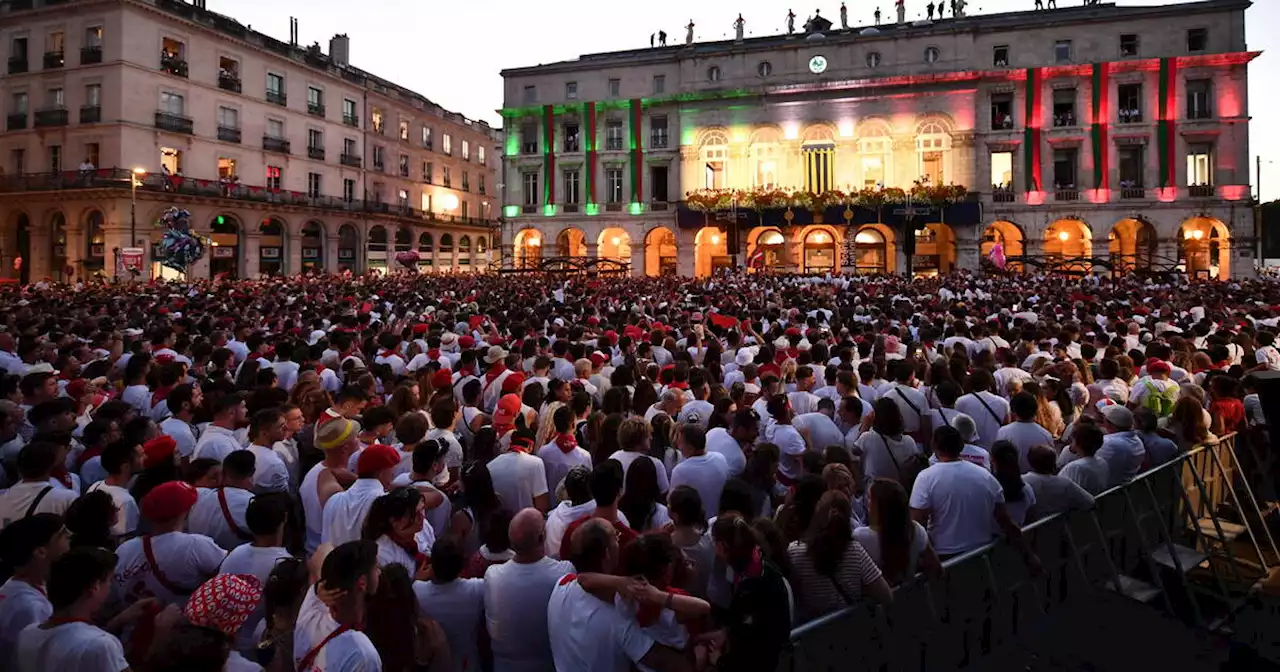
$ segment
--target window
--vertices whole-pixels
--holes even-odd
[[[345,178],[343,181],[343,195],[342,197],[344,202],[351,202],[354,200],[356,185],[355,179],[350,178]]]
[[[89,48],[101,48],[103,35],[103,27],[100,25],[86,27],[85,36],[85,46]]]
[[[349,99],[343,99],[343,121],[348,125],[354,126],[358,123],[357,106],[357,102]]]
[[[577,205],[580,201],[580,174],[578,170],[566,170],[563,175],[564,179],[564,203],[571,204]]]
[[[64,89],[60,87],[52,87],[46,91],[46,103],[47,107],[57,109],[65,107],[65,96]]]
[[[1077,125],[1075,111],[1076,89],[1055,89],[1053,93],[1053,127],[1069,127]]]
[[[421,209],[425,212],[432,212],[432,201],[431,194],[424,192],[421,196]],[[425,241],[430,241],[430,234],[423,234],[420,240],[420,251],[430,251],[430,243]]]
[[[943,152],[937,151],[922,152],[920,159],[921,163],[921,175],[928,180],[929,184],[939,185],[945,184],[944,177],[944,157]],[[829,185],[825,185],[824,191],[829,189]]]
[[[478,192],[481,194],[486,194],[486,180],[485,175],[482,173],[478,175]]]
[[[98,166],[100,158],[100,143],[95,142],[85,144],[85,155],[87,162],[95,166]]]
[[[21,148],[16,148],[11,151],[11,161],[13,169],[13,173],[16,175],[25,174],[25,149]]]
[[[621,203],[623,200],[623,171],[619,168],[608,168],[606,171],[607,202],[611,203]]]
[[[821,193],[832,190],[834,183],[834,159],[835,147],[834,143],[827,142],[822,144],[802,146],[801,151],[805,176],[805,185],[807,189],[815,193]],[[939,154],[939,162],[938,173],[941,174],[941,159]]]
[[[448,166],[442,166],[442,182],[443,186],[451,188],[452,187],[451,180],[451,168]]]
[[[236,167],[237,163],[234,158],[224,157],[218,157],[218,173],[219,179],[226,180],[233,180],[237,175]]]
[[[470,148],[469,141],[464,139],[461,145],[461,158],[465,161],[470,161]]]
[[[399,157],[398,167],[400,176],[404,177],[408,177],[410,173],[409,156],[402,153]]]
[[[1212,85],[1211,80],[1188,80],[1186,84],[1187,88],[1187,119],[1200,120],[1212,118],[1212,109],[1211,105]]]
[[[433,184],[433,163],[428,161],[423,163],[423,181],[428,184]]]
[[[879,67],[882,61],[882,57],[880,53],[874,51],[867,54],[866,61],[867,67],[874,69]]]
[[[711,66],[707,71],[707,78],[709,82],[719,82],[722,76],[721,69],[717,66]]]
[[[772,65],[769,61],[763,61],[758,64],[757,69],[759,76],[763,77],[767,77],[771,75],[773,70]]]
[[[623,150],[623,129],[622,122],[618,120],[609,120],[606,125],[606,150]]]
[[[651,136],[651,148],[666,148],[669,142],[668,127],[668,118],[664,115],[656,115],[650,118]]]
[[[28,40],[24,37],[13,38],[11,45],[11,58],[15,60],[26,60],[28,56]]]
[[[160,162],[163,170],[167,170],[170,174],[177,175],[183,172],[182,152],[174,148],[166,147],[160,147],[160,154],[161,155]]]
[[[993,47],[993,63],[994,67],[1009,67],[1009,46],[1005,45],[1001,45]]]
[[[1205,28],[1195,28],[1187,30],[1187,47],[1188,51],[1194,53],[1207,51],[1208,45],[1208,30]]]
[[[1077,188],[1077,149],[1073,148],[1054,149],[1054,184],[1056,190],[1072,190]]]
[[[655,75],[653,78],[653,94],[665,94],[665,75]]]
[[[324,112],[324,98],[323,91],[319,88],[308,86],[308,111],[313,114],[323,116]]]
[[[46,51],[53,53],[62,54],[65,50],[65,34],[61,31],[54,31],[48,34]]]
[[[403,189],[399,189],[397,194],[398,202],[402,207],[408,207],[408,191]]]
[[[926,63],[936,63],[940,57],[940,52],[938,48],[930,46],[926,48],[924,58]]]
[[[538,151],[538,127],[536,123],[529,122],[522,124],[520,133],[521,145],[521,152],[524,154],[536,154]]]
[[[425,125],[421,129],[421,143],[423,148],[428,149],[432,149],[433,144],[432,129]]]
[[[399,140],[408,142],[409,138],[409,121],[400,118],[398,126],[399,134]]]
[[[1013,185],[1013,153],[1008,151],[991,152],[991,170],[990,177],[993,190],[998,192],[1011,190]]]
[[[469,172],[463,169],[462,174],[462,191],[470,191],[470,181]]]
[[[268,189],[277,190],[281,189],[282,173],[282,168],[278,166],[274,166],[268,165],[266,169],[266,186]]]
[[[1120,53],[1121,57],[1134,57],[1139,55],[1139,38],[1137,34],[1122,34],[1120,37]]]
[[[49,172],[60,172],[62,165],[62,155],[61,146],[55,144],[49,146]]]
[[[315,129],[308,129],[308,148],[320,149],[324,149],[324,144],[322,131]]]
[[[343,154],[347,156],[357,156],[357,150],[356,141],[351,138],[343,138]]]
[[[1070,63],[1072,59],[1072,40],[1059,40],[1055,42],[1054,53],[1056,63]]]
[[[523,94],[523,99],[525,103],[533,103],[537,101],[536,87],[532,85],[528,85],[524,87]]]
[[[184,114],[184,96],[168,92],[161,92],[160,97],[160,107],[162,112],[172,115],[181,116]]]
[[[537,206],[540,202],[540,196],[538,188],[538,174],[535,172],[524,172],[522,175],[522,181],[523,203],[527,206]]]
[[[11,112],[14,114],[21,114],[25,115],[28,111],[28,95],[24,92],[18,92],[13,94],[13,102]]]
[[[580,126],[576,123],[566,123],[563,128],[564,140],[563,146],[566,153],[572,153],[581,151],[580,142]]]
[[[269,101],[273,96],[278,99],[284,97],[284,76],[272,73],[267,73],[267,92]]]
[[[1187,159],[1187,186],[1212,186],[1214,182],[1212,154],[1212,144],[1189,144]]]
[[[383,170],[385,166],[385,151],[383,147],[379,146],[373,146],[373,162],[375,170]]]
[[[477,146],[477,163],[482,165],[486,165],[485,153],[485,149],[483,145],[479,145],[481,146]]]
[[[448,133],[442,133],[442,152],[447,155],[452,155],[451,139],[451,135]]]
[[[1139,189],[1144,187],[1144,149],[1141,145],[1120,146],[1119,153],[1120,185],[1122,189]]]
[[[382,111],[380,108],[374,107],[370,116],[373,129],[376,133],[384,134],[384,116]]]
[[[991,126],[992,130],[1010,130],[1014,128],[1013,107],[1013,95],[1010,93],[994,93],[991,97]]]
[[[284,139],[284,121],[277,119],[268,119],[266,124],[267,134],[270,138],[280,139]]]
[[[1142,83],[1133,83],[1118,85],[1118,117],[1120,123],[1139,123],[1143,121]]]
[[[578,91],[577,82],[567,82],[565,85],[565,97],[569,100],[575,100],[578,96]]]
[[[85,106],[90,107],[101,107],[101,93],[102,89],[100,84],[88,84],[85,88]]]
[[[469,203],[466,201],[462,201],[460,205],[461,209],[460,213],[462,218],[465,219],[469,217]],[[467,240],[467,238],[463,236],[463,240]]]
[[[668,181],[669,168],[666,166],[650,166],[650,178],[651,200],[657,202],[666,202],[669,198],[669,186]]]
[[[322,174],[312,172],[308,174],[308,185],[307,192],[309,197],[314,198],[319,198],[322,194],[321,184],[322,178]]]
[[[613,98],[620,97],[620,79],[613,78],[608,81],[609,96]]]

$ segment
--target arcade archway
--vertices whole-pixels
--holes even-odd
[[[612,227],[601,232],[598,241],[598,258],[605,259],[612,259],[627,264],[631,262],[632,249],[630,236],[624,229]]]
[[[1026,254],[1025,247],[1025,236],[1020,227],[1012,222],[1004,220],[996,220],[985,229],[980,249],[981,259],[989,259],[993,250],[997,244],[1001,246],[1005,259],[1011,259],[1019,258]],[[1020,261],[1008,261],[1005,270],[1020,272],[1025,269]]]
[[[215,278],[221,275],[227,278],[235,278],[239,276],[239,238],[241,227],[239,221],[232,216],[218,215],[213,220],[211,227],[212,246],[207,252],[210,256],[210,271],[211,277]]]
[[[366,256],[366,262],[369,269],[383,273],[387,271],[389,260],[389,245],[387,229],[381,225],[375,225],[369,229]]]
[[[1147,221],[1133,218],[1129,218],[1120,221],[1113,227],[1108,239],[1108,249],[1113,268],[1117,271],[1145,270],[1151,268],[1156,252],[1157,241],[1155,227]]]
[[[83,263],[86,276],[103,270],[105,265],[105,242],[104,217],[101,211],[94,209],[87,214],[85,222],[86,240],[87,248]]]
[[[514,267],[518,269],[537,268],[542,258],[542,249],[543,241],[542,234],[536,229],[528,228],[520,231],[516,234],[513,245]]]
[[[1226,280],[1231,277],[1230,259],[1232,242],[1226,225],[1218,219],[1206,217],[1194,217],[1187,220],[1181,225],[1178,236],[1179,256],[1189,277],[1200,279]]]
[[[434,239],[431,233],[427,232],[422,232],[418,238],[418,245],[417,249],[419,256],[419,266],[428,269],[432,269],[434,265]]]
[[[785,239],[783,235],[776,227],[754,229],[747,236],[748,260],[748,269],[779,270],[785,265]]]
[[[718,227],[704,227],[698,231],[695,237],[695,264],[694,273],[695,277],[706,277],[720,269],[732,266],[727,243],[727,236]]]
[[[260,226],[259,259],[259,271],[262,275],[271,276],[281,275],[286,272],[286,265],[284,257],[286,228],[282,221],[274,217],[268,217],[263,220]]]
[[[63,213],[56,211],[51,215],[50,224],[51,256],[49,275],[54,278],[66,280],[65,275],[65,269],[67,265],[68,254],[67,245],[66,219]]]
[[[1045,261],[1054,266],[1057,270],[1087,273],[1092,267],[1091,263],[1064,262],[1064,260],[1085,259],[1092,256],[1092,231],[1085,222],[1075,219],[1062,219],[1054,222],[1045,229],[1044,250]]]
[[[940,223],[930,223],[925,228],[915,232],[915,259],[913,263],[913,272],[918,276],[933,276],[950,273],[955,267],[957,254],[955,233],[948,224]]]
[[[338,253],[338,270],[356,272],[359,268],[358,251],[360,247],[358,228],[351,224],[344,224],[339,228]]]
[[[837,236],[831,229],[824,227],[812,227],[802,235],[801,246],[802,272],[819,274],[833,272],[837,269],[839,262],[839,256],[837,252]]]
[[[301,231],[301,269],[304,273],[309,272],[325,272],[325,239],[324,226],[320,221],[312,220],[305,223]]]
[[[896,244],[894,232],[883,224],[868,224],[859,228],[854,235],[855,257],[855,273],[862,274],[896,273]]]
[[[565,257],[583,257],[587,256],[585,233],[579,229],[573,228],[566,228],[557,235],[556,244],[556,256]]]
[[[645,237],[645,274],[649,276],[676,275],[678,271],[678,246],[676,236],[669,228],[659,227],[650,231]]]

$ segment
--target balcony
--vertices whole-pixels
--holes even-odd
[[[669,203],[664,200],[662,201],[654,201],[649,204],[649,210],[654,211],[666,211],[669,207]]]
[[[11,113],[7,115],[7,122],[6,126],[7,130],[21,130],[26,128],[27,124],[27,116],[26,112],[18,112],[16,113]]]
[[[62,68],[65,63],[64,51],[50,51],[44,53],[43,60],[43,66],[45,70]]]
[[[325,149],[321,147],[308,146],[307,150],[308,158],[323,161],[325,158]]]
[[[623,204],[619,202],[612,202],[606,204],[606,208],[605,208],[607,212],[621,212],[623,208]]]
[[[326,110],[325,105],[321,104],[308,102],[307,109],[309,115],[325,118]]]
[[[228,142],[238,144],[242,143],[242,133],[240,128],[236,128],[219,126],[217,129],[217,136],[220,141]]]
[[[374,161],[372,165],[372,169],[377,172],[385,172],[385,164],[382,162]]]
[[[69,114],[67,109],[63,108],[50,108],[36,111],[34,117],[34,125],[36,128],[47,127],[66,126],[69,122]]]
[[[1078,126],[1075,113],[1073,112],[1056,113],[1053,117],[1053,128],[1064,128]]]
[[[1011,185],[993,185],[993,194],[992,199],[994,203],[1002,203],[1006,204],[1016,202],[1016,195]]]
[[[576,139],[572,140],[566,140],[564,144],[564,153],[576,153],[581,151],[580,144]]]
[[[521,145],[521,154],[538,154],[538,144],[535,142],[526,142]]]
[[[225,72],[220,72],[218,78],[218,88],[237,93],[242,93],[242,83],[240,78],[236,74]]]
[[[163,111],[157,111],[155,114],[155,127],[162,130],[167,131],[192,135],[194,123],[192,119],[181,115],[173,114]]]
[[[1080,200],[1080,192],[1078,189],[1070,188],[1059,188],[1054,193],[1054,200],[1060,202],[1075,202]]]
[[[356,168],[360,168],[362,165],[362,159],[360,156],[351,154],[344,153],[340,155],[340,163],[345,166]]]
[[[268,90],[265,95],[266,102],[281,106],[287,106],[287,96],[284,92],[278,91],[272,91]]]
[[[17,56],[8,58],[8,74],[20,74],[28,72],[29,68],[28,59],[24,56]]]
[[[79,124],[93,124],[101,122],[101,107],[97,105],[88,105],[80,107]]]
[[[618,137],[607,137],[606,148],[607,150],[616,151],[623,149],[623,139]]]
[[[1188,188],[1190,198],[1212,198],[1215,196],[1216,188],[1212,185],[1200,184],[1202,185],[1190,185]]]
[[[290,143],[287,139],[273,137],[265,135],[263,137],[263,150],[286,154],[290,154]]]
[[[1134,187],[1122,187],[1120,191],[1121,193],[1121,199],[1131,200],[1142,199],[1146,199],[1146,191],[1144,187]]]
[[[992,112],[991,126],[992,130],[1010,130],[1014,129],[1014,120],[1012,115],[1006,112],[994,111]]]
[[[101,44],[96,46],[87,46],[82,48],[80,54],[80,64],[83,65],[97,64],[102,62],[103,56],[103,52]]]
[[[400,166],[398,172],[399,176],[407,178],[410,172],[408,166]]]
[[[522,214],[536,214],[538,210],[538,205],[527,205],[522,206]]]
[[[185,78],[188,77],[188,64],[186,60],[174,54],[162,53],[160,61],[160,70],[169,74]]]
[[[1118,121],[1122,124],[1135,124],[1144,122],[1142,110],[1138,109],[1121,109],[1118,113]]]
[[[651,148],[656,149],[664,149],[668,147],[669,137],[666,132],[655,132],[651,134],[650,143]]]
[[[567,214],[578,213],[580,209],[579,204],[575,203],[565,203],[562,207],[563,212]]]
[[[344,114],[343,119],[343,124],[353,127],[359,127],[359,117],[356,115],[348,115]]]

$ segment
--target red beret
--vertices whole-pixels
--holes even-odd
[[[589,316],[586,321],[589,326],[597,326],[599,323],[599,319],[594,316]]]
[[[796,327],[790,327],[785,330],[784,334],[789,337],[792,336],[801,336],[801,330]]]
[[[394,467],[400,463],[401,457],[400,452],[390,446],[383,444],[374,444],[364,449],[360,454],[357,461],[357,473],[362,476],[375,474],[380,471]]]
[[[83,379],[76,379],[69,382],[66,386],[65,391],[69,397],[78,401],[80,397],[84,395],[87,387],[87,381]]]
[[[163,462],[167,459],[171,459],[177,447],[176,441],[173,437],[166,435],[160,435],[150,440],[143,444],[144,460],[144,468],[149,468]]]
[[[1171,373],[1171,366],[1167,363],[1163,361],[1157,361],[1146,366],[1148,374],[1165,374],[1167,375]]]
[[[173,520],[188,512],[194,505],[198,498],[198,493],[194,487],[182,481],[170,481],[161,484],[152,489],[143,499],[140,505],[140,513],[144,518],[154,521],[168,521]]]
[[[463,335],[458,338],[458,344],[460,348],[465,349],[472,349],[475,345],[475,340],[472,336],[468,335]]]
[[[424,323],[419,323],[412,326],[412,333],[416,335],[425,334],[428,330],[428,325]]]
[[[608,356],[602,352],[596,351],[590,354],[591,363],[595,366],[602,366],[610,361]]]
[[[452,386],[452,372],[448,369],[440,369],[431,376],[430,383],[435,390],[440,390]]]
[[[519,393],[526,379],[523,373],[516,372],[509,375],[503,379],[500,391],[502,394],[513,393]]]

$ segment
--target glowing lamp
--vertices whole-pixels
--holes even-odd
[[[536,237],[532,237],[527,241],[527,245],[531,247],[541,247],[541,242],[540,238]]]
[[[620,238],[615,236],[611,239],[611,243],[615,246],[619,245],[621,241],[621,239]]]
[[[1196,240],[1201,240],[1204,236],[1204,232],[1198,229],[1192,232],[1192,237]]]
[[[815,242],[820,243],[824,243],[828,242],[827,237],[825,233],[820,232],[815,234],[814,238]]]
[[[146,173],[146,169],[141,167],[136,167],[133,169],[133,173],[137,175],[145,175]]]
[[[720,242],[720,236],[718,235],[712,235],[711,239],[711,243],[714,245],[718,245]]]
[[[452,211],[458,208],[459,204],[459,200],[457,196],[453,194],[446,194],[442,200],[443,209],[447,211]]]
[[[219,245],[220,244],[216,241],[214,241],[211,243],[212,247],[218,247]]]
[[[1065,242],[1069,240],[1070,236],[1069,232],[1065,231],[1061,231],[1058,235],[1059,240]]]

